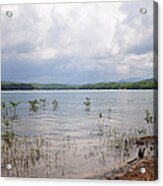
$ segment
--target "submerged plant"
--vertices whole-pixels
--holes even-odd
[[[17,177],[19,177],[18,167],[17,164],[16,160],[14,156],[14,147],[15,137],[15,133],[12,126],[13,124],[13,120],[12,120],[8,118],[4,121],[4,122],[6,129],[2,134],[3,146],[2,144],[3,148],[3,149],[7,150],[5,152],[5,156],[6,154],[8,159],[10,156],[11,162],[13,162],[15,169]]]
[[[89,100],[92,100],[88,97],[86,97],[84,102],[82,103],[86,106],[90,106],[91,105],[91,101]]]
[[[3,112],[2,111],[3,117],[7,117],[9,113],[9,108],[10,108],[6,102],[2,101],[1,104],[1,108]]]
[[[99,113],[99,118],[102,118],[103,117],[102,113]]]
[[[4,124],[6,129],[3,131],[2,136],[2,144],[1,148],[2,156],[2,164],[6,165],[6,164],[10,163],[13,165],[13,169],[11,169],[11,173],[18,177],[24,175],[25,171],[29,176],[30,174],[30,170],[36,166],[38,166],[41,158],[44,158],[44,154],[46,151],[44,153],[43,147],[45,145],[44,140],[43,138],[30,138],[21,136],[17,136],[13,128],[12,127],[14,120],[8,117],[7,119],[3,120],[3,124]],[[5,176],[6,174],[6,170],[2,169],[2,171],[4,171]],[[33,167],[29,166],[33,164]],[[9,173],[8,171],[7,174]]]
[[[45,99],[39,99],[39,100],[45,108],[46,104],[47,100]]]
[[[145,112],[145,116],[144,120],[145,120],[148,126],[149,132],[150,135],[151,133],[151,126],[153,123],[153,117],[147,109]]]
[[[111,119],[111,115],[112,109],[110,108],[108,108],[108,119]]]
[[[53,107],[53,111],[55,111],[58,106],[58,103],[56,99],[55,98],[52,102]]]
[[[17,110],[17,106],[22,102],[16,102],[10,101],[10,104],[14,111],[14,115],[16,115]]]
[[[90,111],[91,101],[92,100],[88,97],[86,97],[84,102],[83,103],[86,107],[86,111]]]
[[[2,101],[1,103],[1,107],[3,110],[6,109],[6,105],[7,107],[6,102]]]
[[[39,101],[35,99],[35,100],[32,101],[31,99],[29,102],[30,106],[30,110],[34,112],[36,112],[37,111],[39,107],[39,103],[41,103]]]

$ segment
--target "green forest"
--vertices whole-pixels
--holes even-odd
[[[154,79],[149,79],[145,80],[136,82],[104,82],[93,84],[76,85],[60,84],[48,84],[30,83],[26,83],[10,82],[2,81],[1,84],[1,90],[5,91],[6,90],[56,90],[75,89],[157,89],[158,85],[157,81]]]

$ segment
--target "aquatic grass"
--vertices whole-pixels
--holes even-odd
[[[45,151],[42,149],[46,148],[46,143],[40,144],[41,138],[32,138],[32,139],[25,137],[21,137],[11,136],[11,134],[6,133],[4,137],[3,136],[2,151],[2,163],[4,164],[8,164],[8,162],[13,162],[13,166],[16,170],[16,176],[18,177],[24,175],[25,171],[29,177],[31,169],[37,169],[39,166],[40,161],[48,162],[48,156],[45,155],[48,153],[45,149]],[[7,156],[7,159],[3,158]],[[47,159],[43,158],[46,156]]]
[[[35,166],[37,162],[39,162],[42,157],[44,157],[42,147],[43,149],[43,146],[47,147],[44,144],[44,139],[41,138],[31,139],[25,136],[26,137],[20,136],[22,137],[16,136],[14,129],[13,130],[14,117],[9,116],[5,111],[4,116],[2,120],[2,124],[4,124],[5,128],[1,135],[2,139],[2,143],[1,147],[2,151],[2,164],[6,164],[10,163],[14,166],[10,172],[16,176],[18,177],[23,175],[25,171],[29,177],[30,173],[30,169],[31,169],[30,165],[31,165]],[[13,108],[17,108],[18,103],[10,102],[13,106]],[[2,170],[5,174],[9,175],[9,171],[6,172],[6,170]],[[3,105],[3,109],[6,109],[6,105],[4,103]],[[16,113],[14,110],[14,114]]]

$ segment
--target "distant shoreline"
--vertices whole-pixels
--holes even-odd
[[[77,85],[59,84],[48,84],[30,83],[26,83],[10,82],[2,81],[1,84],[1,90],[4,91],[10,91],[15,90],[13,91],[19,90],[17,91],[36,90],[126,90],[124,89],[131,90],[137,90],[141,89],[145,90],[152,89],[157,89],[158,85],[157,81],[154,79],[149,79],[145,80],[136,82],[104,82],[92,84]]]

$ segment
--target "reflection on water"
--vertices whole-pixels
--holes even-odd
[[[101,173],[117,167],[133,157],[137,155],[137,151],[136,138],[148,134],[148,129],[144,120],[145,110],[149,110],[150,113],[153,113],[152,107],[153,101],[153,92],[150,90],[139,90],[135,91],[131,90],[115,90],[117,91],[105,90],[88,91],[82,90],[74,90],[72,91],[51,91],[41,92],[37,91],[23,92],[6,92],[2,93],[2,101],[7,102],[11,101],[16,102],[21,102],[17,107],[17,118],[14,120],[13,129],[18,137],[24,136],[29,137],[32,139],[42,136],[47,143],[43,145],[42,150],[44,155],[37,161],[37,168],[32,166],[32,161],[28,163],[30,168],[30,172],[23,171],[22,175],[26,176],[49,177],[57,177],[80,178]],[[27,151],[30,151],[28,158],[31,153],[30,142],[27,141]],[[6,130],[5,129],[2,124],[2,131]],[[39,103],[35,101],[39,99]]]

